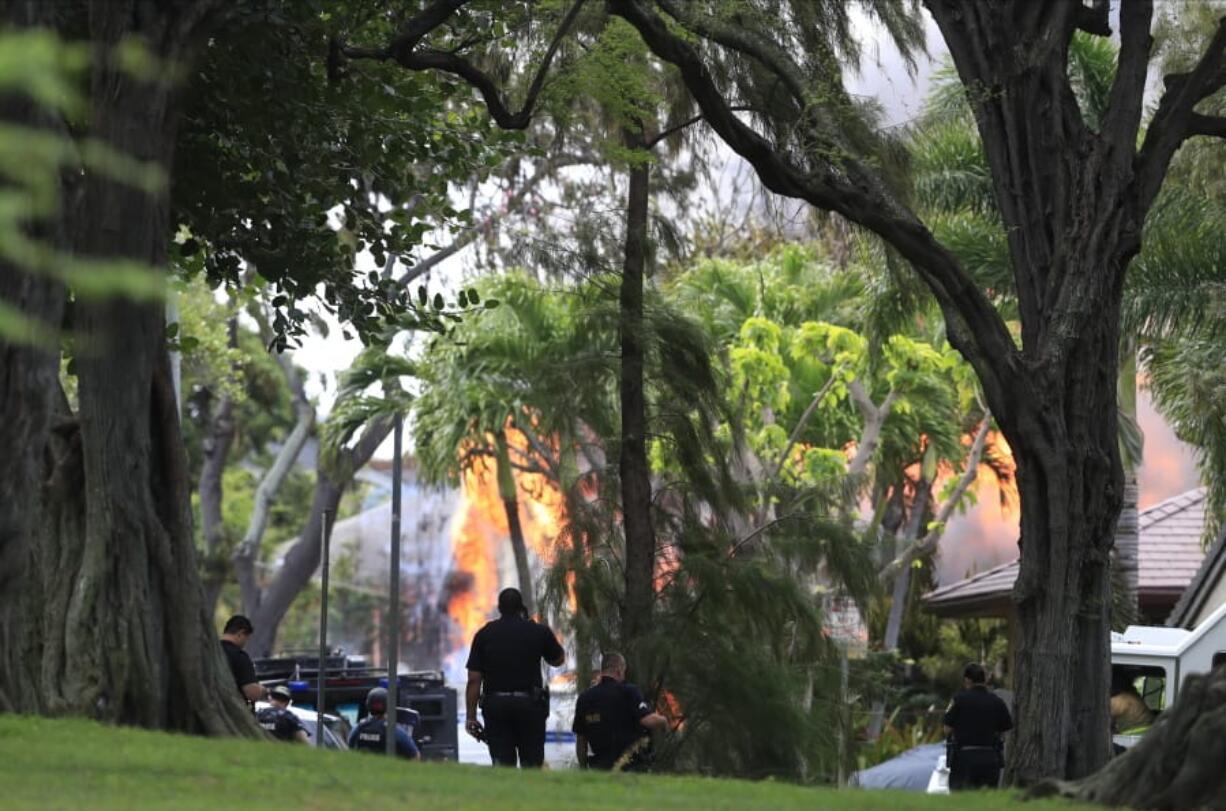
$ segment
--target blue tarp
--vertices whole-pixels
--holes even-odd
[[[919,791],[925,791],[932,773],[940,756],[945,752],[945,743],[923,744],[896,757],[853,775],[851,785],[869,789],[889,789]]]

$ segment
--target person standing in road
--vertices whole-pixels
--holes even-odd
[[[293,699],[290,689],[284,685],[278,685],[268,690],[268,700],[271,705],[262,709],[257,713],[257,722],[278,740],[290,742],[309,743],[309,735],[305,727],[295,714],[288,709]]]
[[[220,639],[220,643],[240,693],[250,705],[265,697],[265,689],[257,679],[254,666],[245,648],[254,630],[252,623],[245,615],[234,615],[226,622]]]
[[[999,787],[1003,762],[1003,749],[1001,735],[1014,727],[1008,707],[1003,700],[987,689],[985,669],[979,663],[969,663],[964,670],[964,689],[955,696],[944,717],[944,730],[952,739],[949,785],[951,790]]]
[[[589,767],[605,770],[644,770],[646,760],[641,756],[645,741],[650,741],[649,731],[666,728],[667,722],[664,716],[654,712],[637,687],[625,681],[626,663],[622,654],[607,651],[602,657],[598,683],[583,692],[576,702],[573,730],[576,735],[576,753],[581,770]]]
[[[368,716],[353,728],[348,739],[348,747],[354,750],[382,754],[386,753],[386,715],[388,708],[388,693],[385,688],[375,687],[368,693],[366,701]],[[420,751],[409,734],[397,724],[393,723],[397,757],[413,760],[420,759]]]
[[[548,694],[541,678],[541,660],[558,667],[564,663],[564,651],[552,631],[546,626],[534,622],[528,617],[520,591],[510,587],[498,594],[499,619],[488,623],[475,634],[467,663],[468,679],[466,694],[467,730],[470,735],[487,743],[494,765],[539,769],[544,763],[545,724],[548,714]],[[476,718],[479,699],[485,726]]]

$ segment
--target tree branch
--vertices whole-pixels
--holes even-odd
[[[408,269],[396,282],[403,288],[425,275],[445,260],[455,255],[474,242],[485,231],[503,216],[501,212],[495,211],[481,221],[462,230],[450,244],[432,254]],[[513,210],[538,186],[562,168],[596,162],[594,156],[576,155],[569,155],[546,159],[529,178],[525,180],[502,207],[508,211]]]
[[[848,466],[847,477],[849,483],[864,473],[877,447],[881,431],[898,395],[896,390],[891,390],[880,406],[875,405],[859,380],[852,380],[848,386],[849,393],[863,416],[865,423],[855,455]]]
[[[1226,117],[1220,116],[1211,116],[1195,113],[1190,117],[1187,131],[1190,137],[1196,135],[1226,138]]]
[[[281,354],[277,358],[294,398],[294,409],[297,417],[295,425],[273,462],[261,480],[254,496],[254,505],[243,540],[234,552],[233,558],[244,606],[257,606],[260,600],[260,593],[254,570],[260,544],[266,530],[272,506],[283,484],[305,445],[315,421],[315,410],[306,397],[301,378],[289,355]]]
[[[705,119],[705,115],[699,114],[676,124],[668,126],[646,141],[644,148],[650,151],[661,142],[693,125],[701,122]],[[732,112],[753,112],[755,108],[745,105],[729,107]]]
[[[1112,34],[1109,22],[1109,0],[1093,0],[1092,5],[1079,7],[1076,13],[1076,25],[1081,30],[1097,36],[1108,37]]]
[[[830,377],[816,394],[801,416],[789,437],[787,444],[775,464],[767,482],[773,481],[777,478],[788,459],[791,451],[799,439],[801,434],[812,417],[821,401],[831,389],[837,380],[836,370],[832,369]]]
[[[1133,159],[1142,116],[1152,38],[1150,34],[1153,11],[1153,0],[1124,0],[1120,13],[1121,39],[1117,70],[1110,92],[1107,109],[1102,124],[1102,135],[1113,143],[1117,150],[1116,161],[1126,167]],[[1095,0],[1095,10],[1102,5],[1101,14],[1105,24],[1108,4],[1103,0]]]
[[[551,478],[557,481],[561,478],[557,475],[559,462],[555,455],[539,438],[531,426],[525,427],[521,424],[519,419],[512,417],[512,425],[525,437],[531,448],[542,461]],[[525,459],[531,459],[530,455],[520,452]]]
[[[668,0],[658,0],[657,4],[668,14],[690,31],[730,49],[750,55],[771,71],[787,89],[796,103],[802,107],[808,107],[815,88],[803,69],[781,45],[766,38],[744,26],[723,21],[710,14],[693,13],[684,4]]]
[[[340,52],[350,59],[392,60],[409,70],[418,71],[436,70],[457,75],[479,92],[491,116],[500,128],[511,130],[523,130],[529,124],[553,59],[563,39],[573,25],[586,0],[576,0],[561,22],[547,49],[530,85],[521,108],[513,112],[504,100],[495,80],[467,59],[455,53],[417,47],[425,36],[440,25],[468,0],[440,0],[412,19],[400,36],[385,48],[377,49],[343,46]]]
[[[1174,154],[1188,137],[1202,133],[1190,131],[1196,114],[1192,111],[1199,102],[1226,85],[1226,17],[1222,17],[1214,34],[1197,64],[1189,73],[1164,76],[1165,90],[1147,130],[1143,145],[1136,159],[1137,170],[1134,184],[1142,211],[1147,210],[1157,195]]]
[[[938,243],[913,213],[879,189],[845,182],[828,167],[801,168],[786,161],[771,143],[736,117],[697,50],[640,0],[608,0],[610,12],[625,19],[637,29],[650,49],[661,59],[675,65],[713,130],[736,152],[752,164],[764,186],[778,194],[804,200],[819,208],[836,212],[878,234],[913,264],[943,309],[949,328],[950,340],[974,366],[992,402],[1007,408],[1009,401],[1003,381],[1009,378],[1020,359],[1006,326],[990,302],[964,272],[953,255]]]
[[[931,528],[923,538],[907,547],[892,561],[880,570],[878,574],[881,579],[891,578],[918,557],[934,549],[944,531],[946,523],[963,496],[977,477],[979,463],[982,457],[991,421],[991,414],[987,413],[979,427],[967,457],[965,469],[949,498],[944,503],[936,516]]]

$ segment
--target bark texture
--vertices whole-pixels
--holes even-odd
[[[656,539],[651,515],[652,503],[650,472],[646,444],[647,418],[644,372],[645,362],[644,321],[644,285],[647,256],[650,168],[645,161],[632,165],[628,173],[627,212],[623,270],[620,291],[619,339],[621,350],[619,381],[621,424],[619,467],[626,551],[625,588],[621,630],[623,643],[633,668],[635,640],[644,635],[649,626],[654,602],[654,572],[656,553]],[[640,132],[625,131],[624,145],[631,150],[643,149],[645,142]]]
[[[87,715],[110,721],[200,733],[256,733],[256,726],[240,700],[204,608],[192,539],[187,469],[165,343],[165,325],[161,302],[115,298],[77,300],[79,411],[75,423],[62,396],[55,401],[59,428],[35,448],[45,466],[31,481],[41,492],[26,507],[24,554],[19,556],[14,589],[6,590],[3,691],[12,710]],[[100,55],[92,71],[90,135],[139,160],[170,166],[175,127],[172,87],[162,82],[140,82],[105,57],[123,37],[139,36],[164,60],[182,56],[206,6],[186,4],[174,13],[137,13],[132,2],[98,2],[90,4],[90,35]],[[169,231],[167,195],[132,188],[87,167],[81,200],[64,214],[75,252],[85,257],[130,260],[161,274]],[[47,390],[24,389],[25,399],[6,402],[7,413],[43,416],[55,379]],[[26,365],[25,383],[46,382],[46,360]],[[30,424],[27,439],[37,442],[40,424]]]
[[[0,455],[5,461],[0,467],[0,596],[0,711],[41,710],[35,650],[28,648],[26,601],[37,606],[37,594],[25,594],[31,556],[41,553],[38,535],[44,524],[41,517],[46,463],[60,393],[58,380],[59,356],[58,346],[0,342]],[[64,285],[43,276],[34,276],[0,259],[0,303],[30,318],[52,335],[59,329],[65,302]],[[0,122],[66,136],[66,126],[29,101],[11,97],[0,101]],[[56,218],[29,224],[30,237],[61,251],[69,247],[64,219]],[[50,9],[35,3],[12,3],[0,20],[21,27],[43,24]],[[72,175],[67,172],[61,181],[62,204],[71,206],[77,189]]]

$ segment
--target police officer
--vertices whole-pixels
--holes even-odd
[[[265,693],[264,687],[257,679],[253,663],[245,649],[254,631],[251,621],[244,615],[234,615],[227,620],[220,638],[220,643],[240,693],[246,701],[250,704],[263,698]]]
[[[651,730],[662,729],[668,724],[663,715],[653,712],[636,685],[625,682],[626,663],[622,654],[607,651],[602,658],[598,683],[583,692],[576,702],[573,730],[576,735],[576,753],[581,770],[590,767],[605,770],[639,770],[645,767],[645,760],[641,755]]]
[[[1014,727],[1008,707],[1002,699],[988,690],[985,669],[979,663],[969,663],[964,670],[964,689],[955,696],[944,717],[944,731],[951,737],[950,790],[998,787],[1003,765],[1001,735]]]
[[[270,706],[261,709],[257,714],[257,720],[261,726],[272,734],[275,739],[290,742],[309,743],[309,735],[299,718],[288,709],[291,703],[291,692],[287,686],[279,685],[270,689],[268,695]]]
[[[348,741],[349,748],[357,750],[382,754],[386,752],[386,722],[385,717],[388,707],[388,694],[386,688],[376,687],[367,694],[366,705],[368,715],[351,731]],[[420,752],[409,734],[398,725],[393,723],[397,756],[412,760],[420,759]]]
[[[499,619],[486,624],[474,637],[467,665],[468,679],[466,694],[467,730],[471,736],[487,742],[494,765],[530,767],[541,767],[544,761],[545,724],[548,714],[548,694],[541,679],[541,659],[556,667],[564,663],[564,651],[550,628],[529,620],[521,594],[517,589],[507,588],[498,595]],[[477,705],[480,698],[484,726],[477,719]]]

